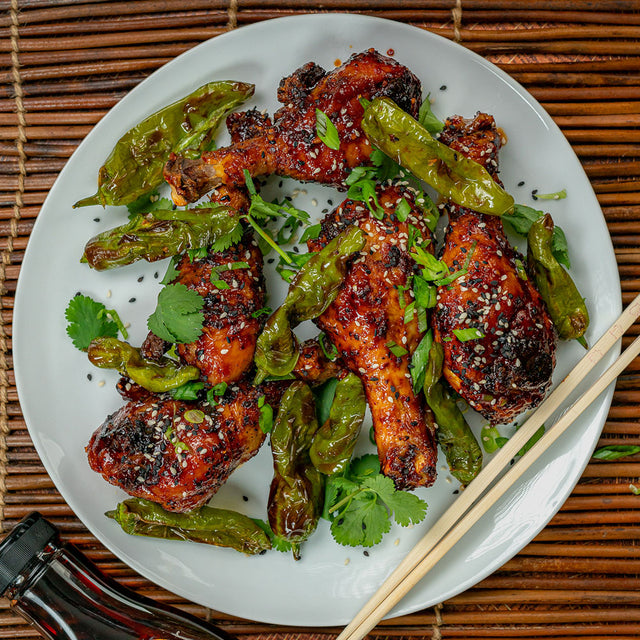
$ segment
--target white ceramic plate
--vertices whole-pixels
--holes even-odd
[[[94,369],[65,335],[64,308],[78,290],[118,310],[123,320],[132,322],[130,342],[140,345],[159,290],[154,272],[164,273],[165,265],[134,265],[108,273],[95,273],[78,261],[86,240],[99,231],[121,224],[127,217],[125,209],[71,208],[75,201],[94,192],[98,168],[120,135],[148,114],[213,79],[232,79],[256,83],[256,96],[250,104],[273,111],[278,80],[312,59],[328,69],[352,54],[372,46],[409,66],[431,94],[437,115],[492,113],[510,140],[501,154],[501,177],[518,202],[532,205],[531,189],[549,193],[566,187],[568,199],[544,203],[569,236],[575,279],[591,310],[590,342],[600,336],[621,310],[620,287],[611,243],[603,217],[585,174],[565,138],[533,98],[500,70],[464,48],[417,28],[370,17],[332,14],[285,18],[249,26],[205,42],[160,69],[127,96],[95,127],[60,174],[37,219],[22,266],[14,318],[14,358],[19,395],[29,430],[42,461],[64,498],[93,534],[122,560],[153,581],[183,597],[232,615],[279,624],[319,626],[346,624],[413,545],[452,502],[457,484],[442,467],[435,487],[418,493],[430,503],[427,520],[412,529],[395,529],[365,557],[363,550],[335,545],[324,521],[304,548],[301,562],[276,552],[248,558],[234,551],[186,543],[129,537],[102,514],[125,496],[89,469],[83,450],[93,430],[122,403],[114,389],[117,374]],[[610,389],[453,550],[392,612],[397,616],[437,603],[473,585],[515,555],[553,517],[577,481],[596,442],[612,397]],[[266,445],[258,456],[234,474],[212,504],[237,509],[252,516],[264,517],[271,472],[270,450]],[[329,197],[336,205],[341,196],[325,187],[310,186],[296,203],[319,217]],[[580,358],[583,349],[575,343],[561,345],[555,379],[560,380]]]

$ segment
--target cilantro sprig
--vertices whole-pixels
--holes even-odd
[[[325,499],[325,515],[331,522],[330,530],[335,540],[341,545],[370,547],[380,542],[384,536],[391,528],[392,519],[401,526],[407,526],[421,522],[425,518],[427,506],[425,502],[416,495],[396,489],[392,480],[381,474],[378,457],[372,453],[353,460],[344,476],[330,476],[327,481]]]
[[[156,309],[149,318],[147,324],[150,331],[163,340],[173,343],[189,343],[194,341],[201,335],[204,318],[202,311],[204,304],[203,298],[195,291],[182,284],[168,284],[159,293]]]
[[[76,294],[69,302],[65,312],[65,317],[68,323],[66,330],[75,347],[83,351],[87,350],[92,340],[99,337],[117,337],[119,331],[126,340],[128,334],[116,310],[106,308],[104,304],[98,302],[87,296]]]

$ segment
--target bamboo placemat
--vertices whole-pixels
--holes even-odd
[[[0,0],[0,52],[2,80],[0,105],[0,523],[4,533],[31,510],[38,509],[62,530],[65,540],[72,541],[117,580],[152,597],[210,619],[243,638],[270,639],[315,638],[338,631],[282,628],[232,618],[187,602],[151,584],[118,561],[89,534],[55,490],[30,441],[19,406],[12,367],[12,314],[16,284],[29,234],[48,189],[77,145],[106,111],[153,70],[203,40],[250,23],[279,16],[322,11],[345,11],[375,15],[412,24],[456,41],[502,67],[540,100],[568,137],[594,185],[614,243],[626,305],[640,289],[640,1],[541,0],[326,0],[322,2],[275,0],[125,0]],[[563,508],[529,546],[494,574],[466,592],[429,610],[382,623],[372,634],[379,637],[477,638],[577,638],[630,640],[640,636],[640,499],[628,487],[640,477],[640,455],[613,462],[592,462]],[[640,444],[640,363],[637,359],[619,380],[600,444]],[[34,631],[0,602],[0,638],[36,638]],[[639,324],[629,334],[640,334]]]

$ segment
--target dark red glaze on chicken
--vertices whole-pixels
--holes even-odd
[[[198,367],[202,373],[202,378],[212,385],[222,382],[232,382],[240,379],[246,370],[252,365],[257,336],[263,327],[264,317],[254,318],[253,314],[265,305],[265,289],[262,271],[262,255],[251,233],[247,233],[241,242],[223,252],[210,254],[203,258],[191,260],[184,255],[177,267],[181,273],[174,282],[183,284],[199,293],[204,299],[203,313],[205,317],[202,334],[195,342],[177,345],[177,352],[184,363]],[[224,266],[232,266],[244,262],[250,266],[225,270]],[[224,282],[228,289],[217,286],[215,282]]]
[[[299,351],[299,357],[292,373],[299,379],[304,381],[311,386],[320,385],[332,378],[342,379],[348,372],[340,359],[330,360],[321,346],[318,339],[309,339],[300,344]]]
[[[284,106],[275,113],[272,125],[254,115],[244,121],[240,115],[231,119],[231,131],[238,143],[203,154],[202,159],[194,160],[173,156],[165,167],[165,178],[171,186],[174,203],[181,205],[194,201],[218,184],[245,185],[244,169],[252,176],[276,174],[304,181],[320,182],[342,189],[350,169],[367,162],[372,148],[361,130],[362,106],[359,98],[389,97],[412,115],[417,115],[421,102],[421,86],[419,81],[405,66],[371,49],[354,55],[343,65],[328,73],[313,63],[308,63],[283,80],[278,90],[278,99]],[[331,149],[318,137],[316,129],[316,108],[326,114],[337,129],[340,145],[338,150]],[[249,138],[247,132],[257,134]]]
[[[438,289],[438,302],[433,317],[434,337],[444,348],[444,375],[449,383],[470,405],[493,424],[506,423],[524,411],[539,405],[549,387],[555,362],[556,333],[543,301],[531,280],[526,275],[524,258],[507,242],[501,218],[478,213],[449,202],[446,207],[449,218],[442,258],[452,272],[466,268],[466,274]],[[451,147],[482,164],[495,176],[497,172],[497,154],[501,144],[501,137],[491,116],[479,113],[472,121],[456,116],[448,120],[440,139]],[[481,337],[465,341],[460,340],[453,331],[477,328]]]
[[[414,393],[409,369],[410,357],[422,337],[416,317],[405,324],[405,306],[411,302],[410,281],[416,265],[407,248],[409,224],[416,226],[426,240],[431,235],[423,220],[412,191],[398,186],[387,186],[378,188],[377,197],[386,215],[378,221],[363,202],[347,200],[323,219],[319,238],[307,241],[310,251],[319,250],[348,226],[356,224],[366,233],[366,243],[358,257],[352,262],[336,299],[315,322],[330,337],[346,367],[362,379],[371,413],[382,472],[393,480],[398,488],[411,488],[430,485],[435,481],[437,453],[434,419],[421,397]],[[393,212],[403,197],[411,205],[411,212],[405,222],[399,222]],[[407,352],[403,355],[393,355],[393,344]],[[403,305],[400,301],[399,288],[405,288]]]
[[[148,393],[139,395],[109,417],[94,433],[86,449],[90,466],[112,484],[118,486],[131,495],[156,502],[169,511],[184,512],[205,504],[238,466],[256,454],[265,437],[259,426],[258,398],[272,391],[278,396],[267,400],[279,401],[278,389],[270,390],[268,384],[259,389],[246,382],[230,386],[214,408],[207,403],[190,403]]]

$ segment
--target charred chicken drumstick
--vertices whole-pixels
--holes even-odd
[[[450,384],[470,405],[493,424],[506,423],[522,412],[539,404],[550,385],[555,361],[556,333],[543,301],[524,269],[525,260],[508,243],[500,217],[481,214],[448,202],[446,208],[449,218],[442,258],[452,272],[466,269],[466,273],[438,291],[438,301],[433,318],[434,337],[444,348],[444,375]],[[480,113],[470,121],[457,116],[448,119],[439,140],[483,165],[495,177],[501,139],[492,116]],[[453,331],[477,329],[477,337],[463,341]]]
[[[409,224],[418,228],[426,239],[431,234],[424,224],[412,192],[400,187],[388,186],[377,190],[377,198],[384,212],[383,220],[376,219],[362,202],[347,200],[323,219],[319,238],[307,241],[310,252],[319,250],[349,225],[357,224],[366,234],[366,243],[360,254],[352,263],[336,299],[316,321],[317,325],[328,334],[346,367],[361,378],[372,415],[375,435],[382,472],[393,479],[398,488],[411,488],[430,485],[435,481],[437,450],[434,419],[422,398],[414,394],[409,368],[410,356],[422,337],[415,317],[409,322],[404,322],[405,308],[400,302],[399,288],[407,288],[406,299],[408,304],[409,280],[416,265],[407,248]],[[412,207],[406,222],[399,222],[393,212],[403,197]],[[404,355],[395,355],[392,350],[395,343],[397,354],[405,350]]]
[[[350,168],[366,163],[372,148],[360,128],[363,109],[359,98],[388,97],[415,117],[421,104],[421,86],[419,80],[403,65],[371,49],[352,56],[346,63],[329,73],[314,63],[308,63],[280,82],[277,99],[284,105],[274,115],[273,123],[253,111],[234,116],[228,124],[235,142],[230,146],[206,153],[196,161],[173,155],[165,167],[165,178],[171,187],[174,202],[179,205],[195,201],[217,184],[245,185],[244,169],[252,176],[276,174],[304,181],[316,181],[342,189]],[[340,142],[337,151],[321,141],[316,132],[316,109],[322,111],[336,127]]]
[[[256,388],[246,381],[232,385],[219,399],[217,407],[205,403],[189,403],[139,390],[129,395],[134,398],[108,418],[94,433],[86,449],[90,466],[110,483],[118,486],[131,495],[156,502],[169,511],[184,512],[205,504],[238,466],[256,454],[265,437],[259,426],[258,398],[267,392],[267,401],[276,403],[279,398],[278,385],[265,385]]]

